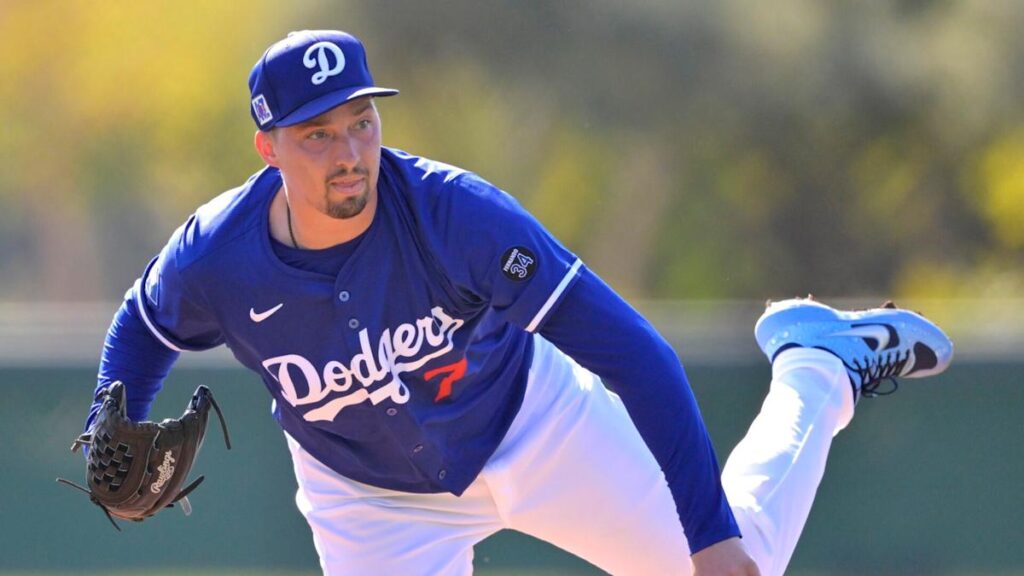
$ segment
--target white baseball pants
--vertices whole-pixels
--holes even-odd
[[[471,575],[474,545],[501,529],[513,529],[551,543],[590,562],[613,575],[692,575],[689,549],[664,476],[628,416],[619,398],[605,389],[598,379],[537,335],[535,354],[523,407],[502,444],[476,480],[460,498],[450,494],[409,494],[373,487],[343,478],[315,459],[288,437],[298,483],[296,503],[310,525],[323,572],[329,576],[390,574],[407,576]],[[822,476],[833,435],[848,424],[854,410],[848,375],[837,357],[819,350],[793,349],[782,353],[774,364],[771,387],[760,412],[724,467],[723,483],[743,535],[743,542],[765,576],[783,574],[794,550]]]

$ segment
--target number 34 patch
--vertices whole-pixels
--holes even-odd
[[[509,249],[503,255],[501,259],[503,274],[509,279],[513,281],[524,281],[530,278],[535,272],[538,265],[536,257],[531,251],[522,246],[518,246]]]

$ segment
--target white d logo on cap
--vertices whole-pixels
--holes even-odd
[[[303,60],[305,67],[312,69],[318,66],[319,70],[311,76],[311,80],[314,85],[319,85],[326,81],[328,77],[340,74],[343,70],[345,66],[345,58],[341,49],[336,45],[330,42],[322,41],[314,44],[308,48],[304,55]],[[332,67],[327,52],[334,54],[334,63]],[[316,57],[314,61],[313,54],[315,50]]]

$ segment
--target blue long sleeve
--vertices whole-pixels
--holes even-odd
[[[664,472],[693,554],[719,541],[740,535],[721,483],[719,466],[697,404],[680,361],[671,347],[640,314],[635,311],[598,277],[585,268],[580,277],[540,328],[542,335],[583,366],[599,376],[619,394],[638,431]]]
[[[97,385],[85,429],[90,428],[100,405],[97,399],[100,391],[111,383],[119,380],[124,383],[127,397],[127,416],[136,422],[145,419],[155,398],[172,366],[180,354],[168,348],[151,333],[139,315],[135,299],[139,297],[137,290],[132,289],[115,315],[107,333],[100,362]]]

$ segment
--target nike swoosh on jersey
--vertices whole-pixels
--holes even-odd
[[[890,347],[890,342],[894,346],[898,344],[898,335],[893,327],[885,324],[862,324],[858,325],[853,325],[850,329],[832,333],[832,336],[851,336],[863,338],[874,351],[882,350]],[[871,341],[877,342],[876,346],[871,346]]]
[[[254,308],[250,308],[250,318],[254,323],[259,323],[265,320],[275,313],[284,306],[282,302],[272,308],[261,313],[257,313]]]

